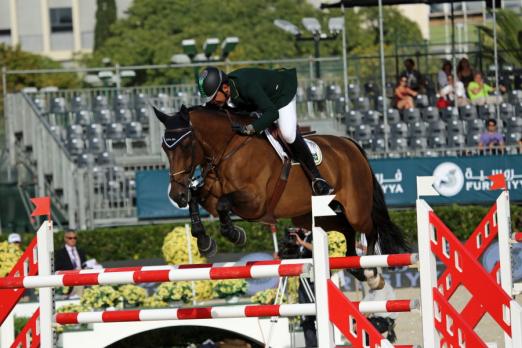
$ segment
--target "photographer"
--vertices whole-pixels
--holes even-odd
[[[289,229],[288,234],[298,248],[298,258],[312,258],[312,232],[302,229]],[[315,321],[315,316],[301,316],[301,326],[302,326],[305,339],[305,343],[306,347],[317,347],[317,341]],[[313,303],[314,299],[310,298],[310,294],[306,291],[310,291],[313,296],[314,284],[309,279],[301,277],[298,292],[299,303]]]

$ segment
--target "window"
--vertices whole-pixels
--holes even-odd
[[[9,29],[0,29],[0,36],[10,36],[11,34],[11,30]]]
[[[52,33],[61,32],[72,32],[73,28],[72,21],[72,10],[69,6],[69,8],[51,8],[50,13],[51,31]]]

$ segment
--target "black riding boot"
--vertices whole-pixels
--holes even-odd
[[[326,195],[330,194],[334,191],[327,182],[322,178],[320,173],[316,165],[312,155],[304,139],[301,134],[297,132],[295,140],[292,144],[288,144],[293,153],[296,160],[302,165],[305,172],[312,182],[312,190],[315,195]]]

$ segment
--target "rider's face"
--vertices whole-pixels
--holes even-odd
[[[230,95],[230,88],[228,84],[223,84],[220,89],[216,94],[213,100],[212,101],[213,104],[220,106],[220,107],[224,105],[228,99]]]

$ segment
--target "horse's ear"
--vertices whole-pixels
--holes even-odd
[[[187,122],[191,122],[189,120],[189,115],[190,109],[188,108],[183,104],[182,104],[180,109],[179,114],[182,118],[184,120]]]
[[[163,123],[165,126],[167,121],[170,116],[161,111],[155,107],[153,105],[153,109],[155,114],[159,121]]]

